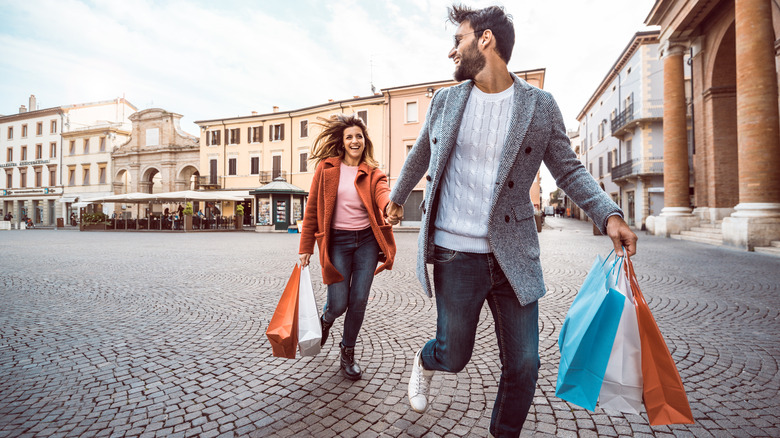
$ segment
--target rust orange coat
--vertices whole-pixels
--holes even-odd
[[[315,239],[318,247],[323,280],[326,285],[343,281],[343,277],[331,263],[328,247],[339,184],[341,157],[331,157],[320,162],[315,171],[304,215],[302,231],[299,248],[299,253],[313,254]],[[380,248],[380,264],[376,270],[375,275],[385,269],[392,269],[396,247],[391,225],[386,223],[383,214],[389,201],[390,190],[386,175],[381,171],[362,162],[360,163],[355,181],[357,192],[367,211],[371,228]]]

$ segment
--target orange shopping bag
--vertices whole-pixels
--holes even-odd
[[[266,334],[272,346],[272,352],[273,356],[294,359],[296,356],[296,352],[298,340],[298,305],[300,274],[300,269],[297,263],[284,290],[266,331]]]
[[[678,370],[639,286],[632,262],[627,256],[625,261],[631,289],[634,295],[641,343],[641,357],[643,380],[643,399],[651,425],[686,424],[693,424],[694,420]]]

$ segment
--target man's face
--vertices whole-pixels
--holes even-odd
[[[463,22],[458,28],[454,37],[454,46],[448,56],[453,59],[455,65],[454,80],[461,81],[474,78],[486,65],[486,61],[485,56],[478,50],[479,39],[477,34],[468,22]]]

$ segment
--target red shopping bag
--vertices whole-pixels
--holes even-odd
[[[686,424],[693,424],[694,420],[678,370],[639,286],[632,262],[627,256],[625,261],[631,289],[635,299],[641,344],[641,356],[643,380],[643,399],[651,425]]]
[[[296,356],[296,352],[298,341],[298,310],[300,271],[298,264],[296,264],[280,299],[266,331],[266,335],[271,343],[273,356],[294,359]]]

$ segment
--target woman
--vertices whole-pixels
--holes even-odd
[[[368,136],[364,122],[355,115],[348,116],[337,114],[319,124],[323,129],[314,142],[311,157],[317,164],[304,216],[299,252],[301,266],[307,266],[313,252],[315,239],[318,245],[323,282],[328,285],[327,298],[320,321],[322,328],[322,346],[326,341],[334,320],[346,312],[341,343],[341,369],[348,379],[359,380],[363,373],[354,358],[354,349],[363,319],[374,275],[385,269],[391,269],[396,249],[391,226],[385,223],[383,213],[389,201],[389,188],[386,175],[377,168],[378,164],[373,155],[373,146]],[[378,261],[383,263],[377,268]]]

